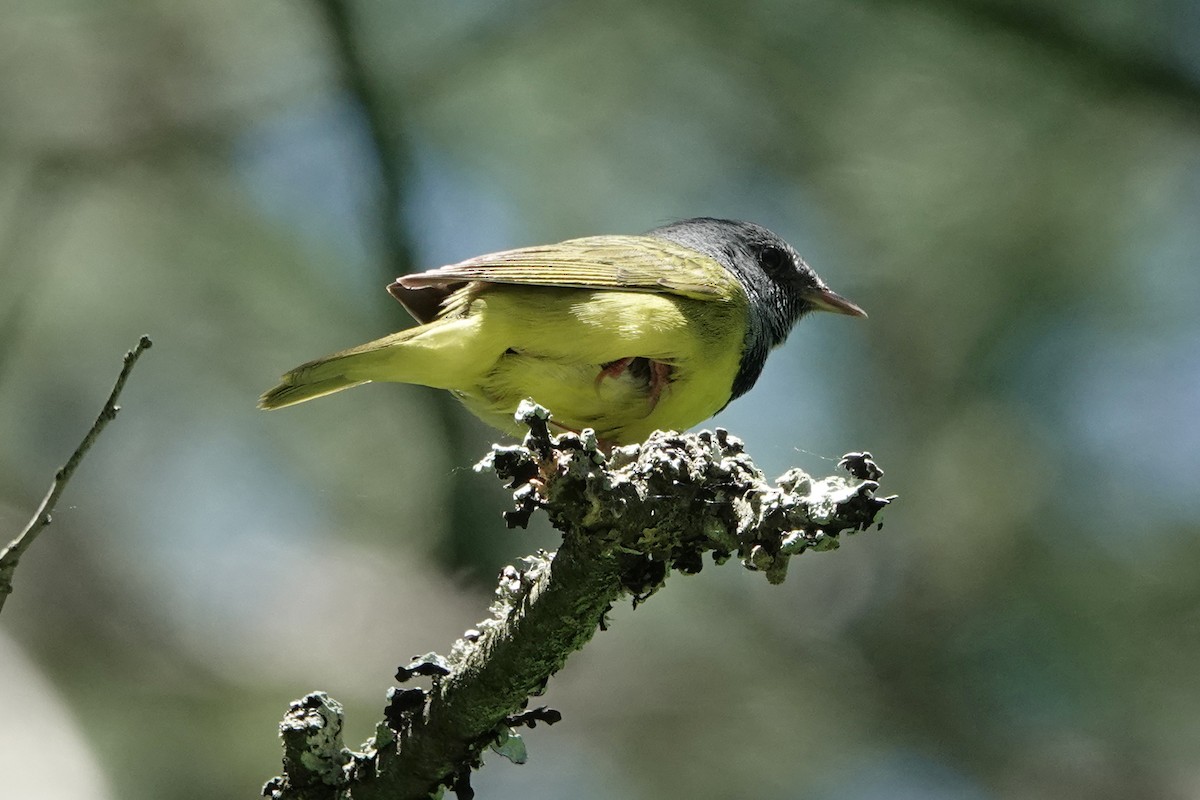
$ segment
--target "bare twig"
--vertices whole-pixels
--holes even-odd
[[[0,612],[12,588],[13,575],[21,557],[43,529],[51,524],[53,512],[67,484],[85,455],[93,445],[101,432],[120,410],[117,401],[135,364],[143,352],[151,347],[152,343],[148,336],[143,335],[134,348],[125,354],[123,366],[107,400],[92,426],[62,468],[57,471],[52,486],[35,513],[24,528],[0,553]]]
[[[516,508],[504,516],[510,526],[524,525],[533,512],[543,509],[564,537],[557,554],[541,552],[502,572],[490,616],[456,643],[448,657],[428,654],[397,673],[401,684],[419,675],[432,679],[432,688],[393,688],[383,720],[361,753],[341,746],[341,707],[319,692],[296,702],[284,723],[285,775],[270,781],[263,793],[277,800],[353,797],[357,800],[426,798],[449,786],[462,798],[470,798],[470,775],[489,746],[514,761],[524,760],[524,748],[514,728],[558,721],[557,712],[545,709],[520,713],[573,653],[604,628],[606,612],[623,597],[632,596],[635,606],[660,589],[671,572],[698,573],[708,553],[717,564],[733,559],[776,584],[784,579],[789,558],[804,552],[836,549],[840,532],[866,530],[891,498],[876,497],[881,472],[867,453],[848,454],[840,465],[849,473],[817,480],[793,468],[772,485],[758,470],[737,439],[720,430],[693,434],[657,433],[644,443],[602,453],[593,435],[550,437],[545,411],[531,405],[518,412],[531,431],[522,446],[496,447],[482,465],[512,483]]]

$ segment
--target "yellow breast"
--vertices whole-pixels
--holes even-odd
[[[455,392],[471,411],[494,426],[519,433],[511,419],[519,402],[527,396],[551,410],[556,423],[570,429],[594,428],[600,438],[619,443],[640,441],[656,429],[686,429],[710,417],[729,401],[732,382],[739,367],[746,329],[746,303],[743,295],[720,301],[704,301],[657,293],[496,285],[479,295],[465,312],[472,324],[470,338],[484,347],[469,348],[480,357],[469,371],[473,379],[458,382]],[[656,399],[648,398],[646,383],[635,375],[600,378],[605,365],[626,358],[642,358],[669,364],[671,376]]]

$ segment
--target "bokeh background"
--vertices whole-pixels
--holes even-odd
[[[348,706],[348,744],[368,738],[397,663],[448,644],[485,614],[493,576],[508,561],[556,540],[546,526],[510,533],[498,521],[506,496],[494,479],[469,469],[496,437],[435,391],[374,385],[276,414],[255,411],[255,397],[294,364],[409,324],[382,287],[396,274],[498,249],[598,233],[635,232],[695,214],[755,219],[789,238],[834,288],[867,308],[871,318],[811,317],[772,359],[758,387],[719,416],[771,475],[794,465],[825,474],[846,450],[872,450],[901,502],[835,553],[804,556],[779,588],[732,565],[679,578],[635,613],[628,608],[552,682],[546,698],[566,719],[528,734],[531,762],[519,768],[493,755],[474,785],[487,798],[1200,798],[1200,520],[1193,498],[1200,467],[1200,7],[1194,0],[817,0],[384,2],[380,0],[9,0],[0,16],[0,532],[19,530],[106,397],[124,352],[145,332],[155,339],[123,396],[124,411],[85,460],[48,531],[25,558],[0,623],[0,797],[135,799],[249,797],[279,769],[276,725],[290,699],[323,688]]]

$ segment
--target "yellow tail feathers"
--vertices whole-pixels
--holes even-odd
[[[258,401],[258,408],[270,410],[286,407],[359,385],[368,381],[350,379],[340,375],[320,380],[293,382],[293,373],[289,373],[280,384],[263,394]]]
[[[268,410],[286,407],[375,380],[389,380],[382,365],[390,361],[403,363],[403,357],[399,352],[403,342],[411,337],[412,331],[406,331],[306,363],[285,374],[278,385],[262,395],[258,403],[259,408]]]
[[[412,383],[446,389],[469,383],[474,377],[470,360],[464,361],[463,332],[475,327],[469,320],[438,321],[399,332],[368,343],[303,364],[283,376],[280,384],[260,396],[258,407],[267,410],[286,407],[372,381]]]
[[[396,364],[402,365],[406,360],[402,352],[403,343],[412,336],[409,330],[363,345],[303,364],[284,375],[279,385],[264,393],[259,400],[258,407],[262,409],[276,409],[296,404],[375,380],[391,380],[406,381],[405,375],[397,374]]]

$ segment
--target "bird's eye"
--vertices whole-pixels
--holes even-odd
[[[790,259],[785,251],[779,248],[771,246],[767,246],[760,250],[758,256],[760,264],[767,270],[773,272],[779,270],[789,263]]]

